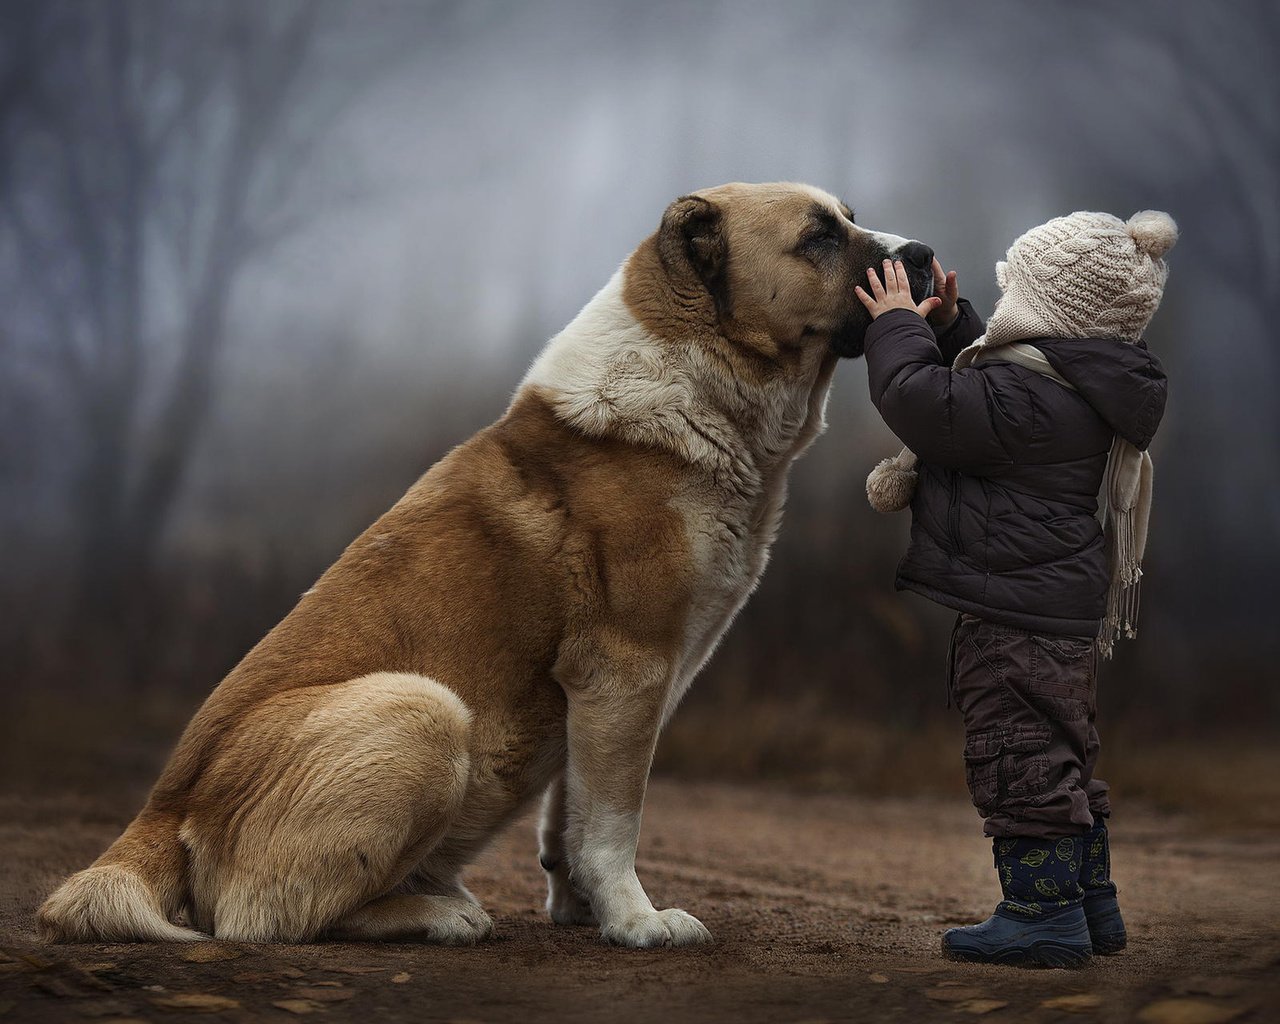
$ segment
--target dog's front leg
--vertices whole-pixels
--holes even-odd
[[[655,910],[636,875],[635,863],[644,794],[668,688],[665,667],[646,662],[619,672],[616,665],[604,672],[595,671],[566,688],[568,698],[568,752],[565,777],[566,819],[565,837],[573,885],[589,900],[606,941],[632,947],[695,945],[711,941],[710,933],[698,920],[681,909]]]

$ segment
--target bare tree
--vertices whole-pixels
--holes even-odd
[[[339,28],[339,10],[311,0],[214,4],[140,0],[109,4],[55,2],[4,5],[0,16],[0,246],[19,278],[22,315],[18,327],[50,362],[81,438],[74,476],[73,506],[79,550],[80,615],[112,626],[144,586],[181,484],[184,467],[210,410],[217,359],[225,344],[233,291],[256,256],[309,219],[295,185],[338,110],[387,66],[393,51],[325,47]]]

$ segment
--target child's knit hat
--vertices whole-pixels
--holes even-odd
[[[1140,338],[1160,303],[1168,271],[1162,257],[1178,239],[1177,225],[1167,213],[1148,210],[1134,214],[1127,222],[1107,213],[1077,212],[1053,219],[1024,233],[1009,247],[1005,260],[996,264],[997,281],[1003,293],[987,325],[986,341],[989,346],[1041,337],[1098,337],[1134,341]]]

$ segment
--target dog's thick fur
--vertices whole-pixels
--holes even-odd
[[[839,201],[809,186],[732,184],[683,198],[531,368],[504,416],[442,459],[363,535],[221,683],[194,717],[141,813],[96,863],[68,880],[38,911],[40,932],[48,940],[176,940],[307,941],[322,937],[474,943],[491,933],[491,920],[458,880],[463,865],[534,796],[545,793],[540,839],[550,915],[558,924],[597,920],[606,939],[629,946],[696,944],[711,938],[700,922],[681,910],[655,910],[636,876],[634,861],[647,776],[659,730],[761,576],[780,520],[789,466],[819,432],[837,354],[857,355],[867,320],[852,288],[904,239],[862,230]]]

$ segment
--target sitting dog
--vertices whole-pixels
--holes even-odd
[[[761,576],[779,525],[790,465],[819,432],[837,358],[858,356],[869,318],[853,289],[887,256],[903,259],[922,298],[931,285],[931,250],[922,244],[856,227],[850,209],[824,191],[797,184],[729,184],[676,199],[652,233],[534,362],[503,417],[448,454],[359,538],[211,694],[189,725],[142,811],[94,865],[66,880],[37,913],[41,935],[51,941],[196,940],[303,942],[319,938],[473,943],[490,935],[493,923],[458,878],[467,862],[536,795],[544,796],[539,835],[551,919],[562,925],[595,921],[609,942],[636,948],[709,942],[708,929],[682,909],[654,909],[634,870],[643,799],[658,733]]]

